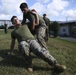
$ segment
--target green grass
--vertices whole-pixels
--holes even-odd
[[[45,62],[33,54],[32,53],[33,60],[33,64],[34,72],[30,73],[32,72],[28,72],[26,68],[27,64],[25,60],[21,57],[19,55],[19,51],[17,49],[17,44],[18,46],[17,41],[15,46],[14,53],[16,55],[8,55],[7,53],[9,52],[11,39],[10,34],[12,30],[8,30],[8,33],[6,34],[5,35],[4,31],[0,31],[0,75],[76,75],[76,44],[75,42],[71,42],[69,41],[63,40],[56,38],[49,38],[49,40],[47,44],[49,51],[57,60],[60,64],[63,64],[67,66],[67,68],[64,72],[60,74],[55,72],[55,71],[52,70],[54,69]]]

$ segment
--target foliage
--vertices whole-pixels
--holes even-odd
[[[2,25],[1,24],[0,29],[4,29],[4,25]]]
[[[54,32],[54,37],[57,37],[58,36],[59,26],[58,22],[54,21],[51,25],[50,29],[52,29],[50,30]]]

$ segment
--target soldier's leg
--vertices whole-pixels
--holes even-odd
[[[45,26],[41,26],[41,28],[40,26],[37,32],[37,39],[40,45],[45,48],[47,49],[46,42],[45,41],[46,31],[46,27]]]
[[[28,64],[28,69],[31,68],[32,68],[32,58],[30,54],[29,45],[27,42],[23,41],[21,43],[20,41],[19,48],[20,52],[27,62]],[[29,70],[32,71],[32,70],[33,69]]]
[[[37,55],[37,56],[41,58],[45,61],[48,62],[49,65],[53,65],[57,63],[56,59],[51,55],[50,56],[49,51],[44,48],[40,48],[42,47],[39,45],[40,44],[36,42],[38,41],[32,40],[30,46],[33,53]]]
[[[44,48],[41,48],[39,44],[34,40],[32,40],[30,46],[33,53],[37,55],[37,56],[41,58],[45,61],[50,65],[52,66],[57,70],[61,72],[62,72],[67,68],[65,67],[67,66],[58,64],[57,60],[51,55],[50,55],[49,51]]]

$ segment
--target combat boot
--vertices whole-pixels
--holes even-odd
[[[29,67],[28,70],[29,72],[33,72],[33,68]]]
[[[64,72],[62,71],[66,70],[66,66],[65,65],[55,64],[54,69],[60,72]]]

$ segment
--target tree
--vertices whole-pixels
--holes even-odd
[[[54,34],[54,37],[57,37],[58,35],[59,27],[60,27],[58,23],[59,22],[54,21],[51,25],[50,29],[52,29],[50,30],[54,32],[53,36]]]
[[[4,29],[4,26],[2,25],[1,24],[0,29]]]

